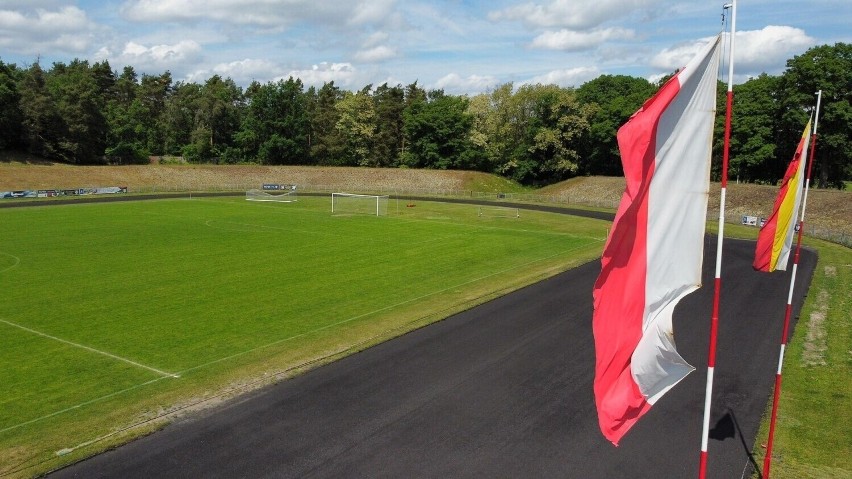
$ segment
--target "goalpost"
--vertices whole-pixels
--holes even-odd
[[[268,193],[264,191],[256,189],[251,189],[246,192],[246,200],[253,201],[263,201],[288,203],[297,201],[297,196],[296,185],[281,185],[279,189],[280,191],[284,191],[283,193],[275,194]]]
[[[344,193],[337,193],[331,194],[332,204],[332,214],[360,214],[380,216],[384,216],[388,214],[388,203],[389,197],[386,195],[371,195]]]
[[[519,218],[520,216],[519,208],[514,207],[492,206],[478,206],[478,217],[499,218]]]

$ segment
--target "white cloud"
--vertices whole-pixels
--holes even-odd
[[[378,46],[384,43],[389,39],[389,35],[385,32],[381,31],[378,31],[371,34],[367,37],[363,43],[363,47],[368,48]]]
[[[615,27],[613,28],[597,29],[586,32],[581,32],[564,29],[557,31],[546,31],[535,38],[530,46],[536,48],[569,51],[581,51],[591,49],[597,47],[605,42],[613,40],[627,40],[635,37],[635,33],[631,30],[622,28]]]
[[[769,25],[760,30],[738,31],[736,35],[735,56],[734,60],[735,74],[739,76],[755,76],[761,73],[779,74],[783,69],[787,59],[802,53],[809,48],[815,45],[816,40],[806,35],[803,30],[787,26],[773,26]],[[683,43],[664,50],[655,55],[651,61],[652,66],[671,72],[683,67],[711,38],[704,38],[691,42]]]
[[[351,24],[355,26],[380,24],[395,16],[396,0],[363,0],[357,3],[308,0],[127,0],[121,8],[122,15],[128,20],[138,22],[176,22],[180,23],[204,21],[210,21],[233,25],[248,25],[262,27],[272,30],[283,30],[293,25],[305,22],[326,27],[341,28]]]
[[[372,24],[381,23],[392,14],[396,5],[396,0],[362,0],[355,6],[353,14],[348,22],[353,25]],[[340,5],[346,2],[339,2]],[[328,2],[331,3],[338,3],[336,2]]]
[[[379,62],[393,58],[398,55],[395,49],[385,46],[377,46],[369,49],[360,51],[355,55],[355,59],[360,62],[370,63]]]
[[[671,72],[685,66],[701,49],[712,38],[704,38],[680,44],[665,49],[654,56],[651,60],[651,66]]]
[[[198,70],[188,75],[186,81],[200,83],[204,82],[214,74],[226,78],[232,79],[235,83],[247,85],[254,80],[264,83],[269,79],[279,75],[282,69],[273,62],[263,59],[248,59],[216,64],[211,70]]]
[[[196,41],[185,40],[171,45],[164,44],[147,46],[131,41],[125,44],[121,53],[115,54],[107,48],[102,48],[95,56],[100,59],[107,59],[112,63],[119,65],[132,65],[138,71],[144,72],[148,71],[159,72],[166,70],[173,70],[184,71],[188,66],[198,63],[201,59],[202,47]]]
[[[777,26],[769,25],[760,30],[737,32],[735,50],[735,68],[739,68],[744,72],[760,74],[768,69],[776,70],[768,73],[780,73],[780,67],[784,66],[787,59],[802,53],[817,43],[815,39],[807,35],[803,30],[787,26]]]
[[[588,81],[593,79],[601,75],[601,71],[595,67],[578,67],[569,69],[554,70],[542,75],[536,76],[519,84],[542,84],[544,85],[553,84],[564,87],[577,87]]]
[[[462,77],[455,73],[450,73],[437,80],[434,86],[435,89],[441,89],[450,94],[463,94],[478,93],[487,90],[496,86],[500,83],[495,77],[490,76],[470,75],[466,77]]]
[[[67,0],[0,0],[0,6],[3,10],[22,9],[26,8],[31,9],[46,9],[55,8],[68,3]]]
[[[95,33],[99,31],[99,27],[89,20],[85,12],[75,6],[67,6],[54,10],[39,8],[28,12],[0,9],[0,46],[9,49],[29,53],[60,52],[79,53],[85,51],[93,41]]]
[[[607,21],[627,16],[637,11],[641,11],[653,8],[659,4],[666,4],[661,0],[553,0],[543,3],[527,3],[507,8],[502,10],[490,12],[488,16],[492,21],[520,21],[530,27],[537,28],[567,27],[573,29],[586,29],[596,27]]]
[[[364,85],[355,85],[354,82],[358,74],[357,69],[350,63],[333,63],[323,62],[313,65],[310,69],[294,70],[276,79],[276,80],[285,79],[292,77],[301,79],[306,86],[321,86],[327,82],[334,81],[337,86],[346,87],[352,86],[358,88]]]
[[[146,22],[190,22],[204,20],[209,20],[228,24],[251,25],[267,27],[285,27],[296,21],[302,20],[327,18],[342,21],[346,16],[345,10],[332,2],[324,2],[313,0],[291,0],[287,1],[273,0],[127,0],[121,10],[123,16],[131,21]]]

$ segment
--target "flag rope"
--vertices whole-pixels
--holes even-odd
[[[732,0],[732,4],[726,4],[723,9],[731,8],[731,27],[729,39],[728,85],[727,86],[725,126],[719,214],[717,247],[713,302],[710,329],[707,376],[705,391],[705,401],[702,428],[702,436],[699,463],[699,479],[705,479],[707,471],[709,428],[715,365],[721,283],[722,252],[724,239],[724,226],[728,173],[733,96],[733,83],[736,17],[736,0]]]
[[[781,339],[780,350],[774,388],[773,400],[762,478],[769,479],[772,459],[772,452],[774,440],[774,434],[782,382],[782,369],[785,350],[788,341],[790,321],[792,314],[792,301],[794,288],[800,256],[801,245],[804,228],[805,212],[810,182],[817,135],[817,128],[822,90],[818,90],[817,94],[816,115],[811,138],[810,151],[803,199],[800,218],[798,224],[799,228],[787,301]]]

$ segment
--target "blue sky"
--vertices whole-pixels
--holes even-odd
[[[295,75],[306,84],[319,86],[331,80],[343,88],[356,90],[368,85],[417,83],[425,88],[441,88],[452,94],[475,94],[505,83],[550,83],[575,87],[602,74],[626,74],[654,80],[684,65],[702,41],[722,30],[723,1],[687,0],[136,0],[0,0],[0,60],[24,66],[40,61],[44,67],[78,58],[93,61],[108,60],[115,71],[131,64],[138,73],[160,74],[168,69],[175,81],[202,82],[216,73],[246,87],[253,79],[263,83]],[[786,60],[816,45],[852,42],[852,0],[738,0],[735,82],[766,72],[775,75],[784,72]]]

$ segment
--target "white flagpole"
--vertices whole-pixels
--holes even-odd
[[[723,248],[726,195],[728,172],[733,92],[734,53],[736,25],[736,0],[732,0],[732,3],[723,7],[731,9],[731,23],[728,79],[723,158],[721,177],[720,207],[719,212],[717,249],[714,288],[714,296],[712,309],[706,385],[701,447],[699,466],[699,479],[706,479],[707,470],[709,430],[714,371],[715,365],[721,283],[722,250]]]
[[[776,374],[770,423],[762,477],[765,479],[769,479],[771,466],[775,427],[780,396],[782,379],[782,369],[785,350],[788,339],[790,321],[792,313],[792,301],[800,254],[804,225],[805,212],[813,163],[817,132],[817,128],[822,91],[818,90],[817,95],[816,114],[811,135],[810,154],[807,159],[808,167],[801,209],[800,219],[798,223],[799,228],[786,308],[781,341],[778,365]]]

